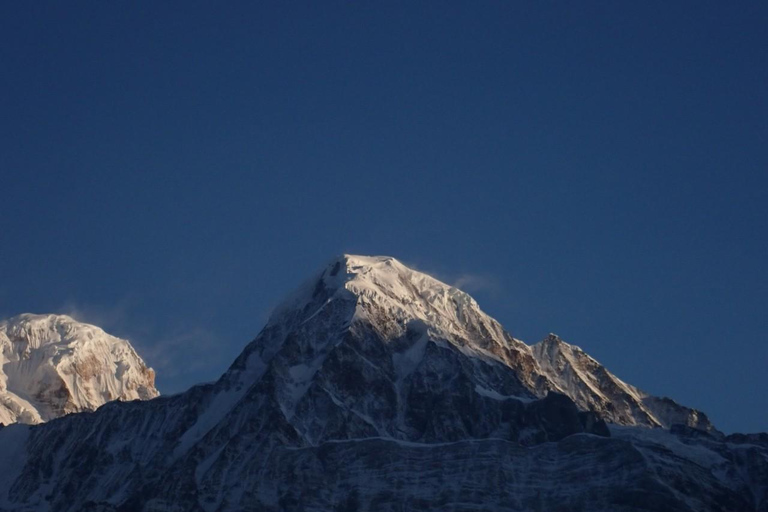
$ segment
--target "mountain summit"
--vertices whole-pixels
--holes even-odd
[[[108,401],[119,400],[149,399],[158,396],[154,383],[154,372],[148,368],[127,341],[111,336],[98,327],[78,322],[66,315],[43,315],[23,314],[0,322],[0,423],[7,424],[16,422],[36,424],[70,413],[94,410]]]
[[[428,275],[409,268],[393,257],[344,255],[333,260],[316,276],[285,301],[270,319],[268,326],[310,322],[328,318],[369,341],[356,349],[362,353],[374,350],[382,351],[374,360],[387,381],[390,365],[395,375],[395,382],[436,357],[472,361],[473,365],[461,364],[463,374],[471,375],[475,390],[496,390],[503,396],[516,396],[521,399],[544,398],[550,391],[567,395],[583,410],[599,411],[603,419],[616,424],[670,427],[677,423],[709,431],[715,429],[703,413],[680,405],[669,399],[653,397],[622,381],[581,350],[552,335],[532,347],[513,337],[495,320],[482,311],[475,300],[467,294]],[[314,359],[304,363],[310,368],[321,367],[327,352],[337,349],[331,344],[312,351]],[[402,389],[392,391],[399,396]]]
[[[194,387],[184,393],[142,402],[111,402],[92,414],[76,414],[39,426],[11,425],[0,430],[0,510],[189,511],[201,512],[311,510],[455,510],[639,512],[763,512],[768,510],[768,439],[760,435],[725,436],[715,430],[703,414],[665,399],[652,397],[621,381],[584,352],[552,335],[532,347],[511,336],[498,322],[486,315],[469,295],[391,258],[344,255],[331,261],[278,307],[262,330],[217,382]]]

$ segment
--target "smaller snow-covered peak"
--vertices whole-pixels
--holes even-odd
[[[154,371],[146,365],[127,341],[110,335],[97,326],[80,322],[67,315],[49,314],[45,315],[23,314],[0,322],[0,423],[8,424],[13,422],[40,423],[68,413],[95,409],[111,400],[149,399],[159,395],[154,383]]]

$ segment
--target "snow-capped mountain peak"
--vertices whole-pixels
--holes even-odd
[[[303,325],[321,320],[336,329],[374,330],[376,339],[386,344],[393,342],[392,364],[398,374],[408,373],[410,368],[420,363],[427,342],[457,350],[467,356],[501,364],[512,369],[526,390],[534,396],[543,397],[552,390],[567,395],[583,410],[598,410],[605,419],[619,424],[669,427],[676,422],[708,430],[714,429],[704,414],[677,404],[671,400],[654,397],[622,381],[579,347],[567,343],[553,332],[537,344],[530,346],[512,336],[494,319],[483,312],[476,301],[468,294],[425,273],[410,268],[393,257],[344,254],[332,260],[278,308],[269,323],[274,329],[287,330],[289,325]],[[322,358],[315,355],[329,349],[319,347],[315,338],[312,350],[301,349],[314,359],[302,363],[310,369],[322,364]],[[401,353],[397,351],[404,338],[421,340],[405,344],[409,349]],[[280,351],[274,345],[267,353]]]
[[[275,311],[280,312],[290,308],[298,308],[315,298],[322,289],[331,290],[328,295],[332,296],[345,290],[359,297],[379,295],[388,300],[397,302],[405,309],[413,309],[407,306],[415,306],[416,312],[426,306],[441,307],[446,312],[457,304],[478,306],[469,295],[426,274],[409,268],[395,258],[387,256],[364,256],[345,254],[335,258],[325,265],[322,270],[287,298]],[[455,301],[451,308],[447,303],[448,299]]]
[[[68,413],[95,409],[111,400],[149,399],[158,395],[154,382],[154,372],[146,365],[127,341],[111,336],[98,327],[79,322],[66,315],[45,315],[23,314],[0,322],[0,423],[40,423]]]
[[[333,301],[344,301],[350,304],[347,322],[368,322],[387,338],[395,338],[405,333],[408,327],[420,322],[428,326],[434,335],[459,344],[470,350],[479,350],[498,358],[494,353],[504,349],[521,349],[524,345],[507,334],[499,323],[484,313],[470,295],[427,274],[410,268],[393,257],[385,256],[364,256],[345,254],[332,260],[314,277],[288,298],[273,314],[270,324],[284,322],[286,314],[296,315],[297,310],[306,320],[318,314]]]

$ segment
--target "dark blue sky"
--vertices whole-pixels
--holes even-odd
[[[518,338],[534,343],[551,331],[582,347],[629,383],[705,410],[723,430],[768,431],[768,196],[768,6],[763,2],[632,2],[421,2],[199,3],[191,2],[4,3],[0,8],[0,317],[25,312],[68,312],[131,340],[157,371],[161,392],[177,392],[196,382],[215,379],[261,327],[278,299],[336,253],[390,254],[448,280],[466,282],[469,291]]]

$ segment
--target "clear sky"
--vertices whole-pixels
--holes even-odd
[[[3,2],[0,9],[0,314],[64,312],[130,339],[157,372],[159,389],[167,394],[218,377],[262,325],[279,299],[336,253],[389,254],[464,287],[515,336],[533,344],[551,331],[583,348],[628,382],[706,411],[723,431],[768,431],[768,4],[761,2],[322,2]]]

